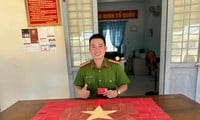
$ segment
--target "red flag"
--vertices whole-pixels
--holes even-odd
[[[90,119],[97,120],[107,120],[105,119],[111,120],[109,119],[118,120],[149,120],[171,120],[171,118],[154,102],[152,98],[115,98],[113,99],[90,99],[84,100],[82,99],[58,101],[54,101],[46,103],[36,114],[32,119],[33,120],[92,120]]]

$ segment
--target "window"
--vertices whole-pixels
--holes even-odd
[[[172,39],[171,50],[172,48],[171,55],[171,62],[197,62],[198,52],[199,48],[199,44],[200,38],[199,39],[200,33],[200,1],[198,0],[174,0],[174,8],[173,13],[174,11],[173,18]]]
[[[107,52],[110,52],[117,51],[117,48],[112,45],[111,41],[110,37],[111,39],[110,34],[109,28],[106,32],[106,37],[105,35],[107,49]]]
[[[92,0],[68,0],[66,1],[67,7],[67,13],[68,23],[69,39],[70,49],[71,55],[72,67],[74,67],[78,66],[83,62],[87,61],[87,60],[91,59],[91,57],[88,49],[89,45],[89,37],[94,33],[93,24],[93,15]]]

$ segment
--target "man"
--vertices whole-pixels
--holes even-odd
[[[86,99],[90,97],[97,97],[104,96],[110,98],[114,98],[123,93],[128,89],[128,85],[127,85],[130,81],[118,62],[104,58],[105,53],[107,49],[105,39],[102,35],[98,34],[95,34],[90,37],[89,42],[89,49],[91,56],[92,54],[93,59],[82,64],[81,65],[74,82],[76,93],[82,98]]]

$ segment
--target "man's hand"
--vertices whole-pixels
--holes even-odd
[[[87,99],[89,97],[90,93],[91,92],[87,90],[87,84],[85,84],[85,86],[81,89],[78,91],[79,96],[84,99]]]
[[[106,91],[103,95],[103,96],[107,96],[109,98],[114,98],[118,96],[118,94],[117,90],[110,90]]]

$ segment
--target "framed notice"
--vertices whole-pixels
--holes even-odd
[[[25,0],[27,14],[28,24],[30,26],[43,26],[60,25],[61,23],[60,15],[59,0]]]

